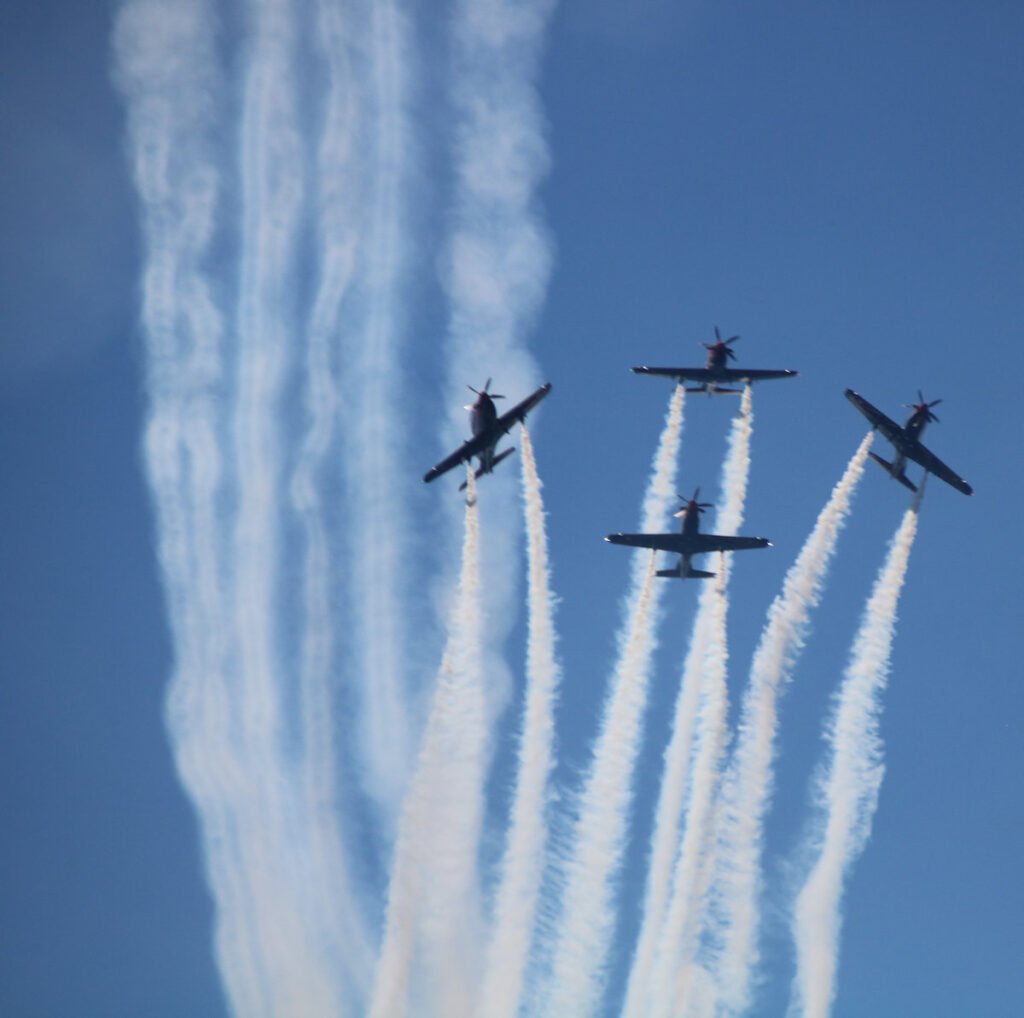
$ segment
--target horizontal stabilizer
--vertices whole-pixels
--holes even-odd
[[[710,578],[716,575],[714,573],[691,568],[688,572],[683,573],[680,566],[676,567],[657,571],[655,575],[658,577],[671,578]]]
[[[514,446],[505,450],[491,461],[490,465],[487,469],[482,468],[475,471],[474,478],[478,479],[484,474],[492,472],[495,466],[496,466],[515,451]],[[465,490],[468,483],[464,481],[459,487],[459,491]]]
[[[906,476],[904,472],[898,474],[894,473],[892,464],[873,452],[869,452],[869,456],[877,463],[881,466],[893,477],[913,492],[917,491],[916,487]]]
[[[702,387],[687,388],[685,392],[692,393],[725,394],[742,394],[743,390],[730,388],[716,387],[713,389],[707,386],[700,386]]]

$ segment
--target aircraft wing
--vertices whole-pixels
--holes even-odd
[[[698,382],[719,381],[720,373],[711,371],[705,368],[685,368],[667,367],[635,366],[630,369],[635,373],[663,377],[673,378],[679,381],[693,381]]]
[[[490,429],[469,439],[458,449],[433,467],[424,475],[423,480],[428,483],[496,443],[501,436],[509,431],[515,424],[523,421],[527,413],[541,401],[551,390],[551,383],[547,383],[498,418]]]
[[[491,434],[480,434],[464,442],[460,448],[442,460],[428,471],[423,477],[423,481],[428,483],[478,454],[495,440],[495,436]]]
[[[717,535],[711,534],[684,535],[680,533],[650,534],[641,534],[618,533],[609,535],[604,539],[611,543],[637,547],[645,547],[680,554],[698,554],[707,552],[741,550],[768,546],[770,542],[766,538]]]
[[[766,547],[770,545],[768,539],[761,537],[731,536],[700,533],[689,539],[689,543],[696,546],[690,550],[695,553],[718,551],[727,551],[742,550]]]
[[[867,418],[874,428],[878,429],[887,439],[903,448],[902,440],[904,433],[903,427],[898,424],[865,399],[851,389],[845,389],[845,397]]]
[[[523,421],[529,411],[533,409],[551,390],[551,383],[546,383],[529,396],[497,418],[495,424],[497,435],[507,433],[514,425]]]
[[[967,495],[973,495],[973,490],[971,486],[921,443],[916,443],[905,446],[903,450],[906,456],[925,468],[925,470],[935,475],[958,490]]]
[[[800,373],[794,369],[743,369],[725,368],[714,370],[706,368],[689,368],[636,366],[631,369],[634,373],[673,378],[679,381],[691,381],[703,383],[720,383],[743,382],[793,377]]]

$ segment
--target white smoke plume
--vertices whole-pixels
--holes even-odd
[[[635,982],[638,991],[649,982],[653,993],[649,1013],[660,1015],[687,1013],[711,863],[713,807],[720,777],[720,768],[728,737],[727,640],[728,585],[732,562],[731,555],[718,555],[717,575],[702,589],[691,648],[687,658],[676,709],[681,734],[673,733],[666,755],[664,795],[660,794],[654,834],[668,844],[652,844],[652,872],[656,857],[661,867],[671,852],[676,852],[670,898],[651,896],[652,923],[658,923],[651,939],[657,946],[652,978],[639,974]],[[750,462],[750,445],[753,425],[752,390],[748,384],[731,431],[728,452],[722,468],[722,506],[716,518],[714,532],[734,536],[742,525]],[[671,800],[684,781],[691,746],[694,742],[685,820],[682,816],[683,797]],[[657,875],[658,888],[667,883],[663,872]],[[699,699],[699,713],[693,709]]]
[[[482,638],[479,599],[479,525],[473,468],[468,466],[464,539],[459,586],[450,622],[449,634],[420,753],[402,810],[389,890],[384,940],[376,970],[373,995],[368,1014],[373,1018],[390,1018],[408,1013],[456,1017],[472,1015],[480,957],[474,946],[480,933],[473,918],[477,900],[477,851],[482,815],[486,732],[481,663]],[[416,946],[421,947],[426,976],[413,1001],[408,1000]]]
[[[654,586],[655,554],[642,552],[633,557],[632,588],[624,603],[625,616],[619,652],[589,768],[580,797],[571,854],[565,864],[565,886],[545,1012],[565,1016],[592,1014],[604,980],[606,960],[615,924],[613,893],[625,846],[634,767],[642,736],[642,719],[647,697],[659,601],[666,585]],[[675,467],[682,430],[684,389],[678,385],[673,393],[643,506],[643,531],[663,530],[674,490]]]
[[[508,838],[502,863],[478,1013],[486,1012],[490,1018],[517,1018],[522,997],[524,975],[533,931],[542,876],[547,835],[547,783],[554,761],[554,708],[561,672],[556,656],[556,636],[541,485],[529,433],[524,425],[521,430],[523,486],[527,540],[529,629],[526,670],[527,680],[519,741],[518,773]]]
[[[718,844],[711,932],[714,945],[716,980],[723,1014],[740,1014],[750,1005],[752,973],[756,970],[763,825],[771,794],[771,772],[777,729],[778,700],[806,640],[811,610],[818,605],[831,559],[866,462],[873,432],[868,433],[857,448],[784,580],[782,590],[772,604],[751,664],[750,677],[743,698],[738,736],[723,781],[717,827]]]
[[[236,1009],[259,1015],[264,992],[249,899],[243,874],[233,865],[238,839],[231,799],[246,778],[230,738],[231,718],[227,692],[223,554],[216,544],[218,511],[224,488],[220,419],[214,396],[223,371],[223,323],[202,270],[212,244],[221,182],[213,139],[217,119],[209,96],[219,85],[207,5],[135,2],[121,8],[114,34],[115,76],[127,103],[129,154],[140,199],[146,260],[143,276],[142,315],[149,408],[144,445],[157,522],[158,548],[175,644],[175,664],[166,708],[179,771],[202,816],[207,875],[218,906],[216,948],[228,995]]]
[[[337,831],[330,779],[309,769],[323,764],[324,714],[317,716],[318,733],[306,729],[315,711],[304,709],[296,730],[286,733],[279,591],[284,509],[281,396],[291,357],[295,309],[291,304],[305,175],[303,148],[296,126],[295,33],[290,3],[274,3],[248,9],[238,125],[227,119],[229,87],[218,68],[214,19],[206,3],[143,1],[124,4],[115,25],[115,75],[127,103],[129,148],[141,201],[146,258],[143,303],[149,405],[146,451],[177,659],[168,695],[168,725],[182,780],[199,813],[207,871],[216,906],[216,947],[230,1007],[238,1014],[304,1013],[312,1016],[346,1014],[365,981],[370,954]],[[219,246],[239,248],[238,279],[215,269]],[[237,139],[237,161],[232,167],[225,157]],[[223,196],[236,183],[237,205]],[[307,642],[304,661],[317,656]],[[233,287],[238,306],[228,311]]]
[[[365,787],[380,807],[378,819],[386,825],[397,812],[411,766],[414,741],[407,705],[409,641],[406,629],[413,616],[408,590],[416,587],[410,548],[409,482],[414,473],[405,455],[406,372],[397,369],[406,355],[405,294],[411,259],[409,202],[411,189],[410,28],[399,0],[350,3],[319,0],[330,88],[320,160],[322,187],[320,196],[322,272],[317,300],[328,325],[338,330],[339,418],[347,513],[344,554],[353,622],[349,650],[359,686],[361,722],[358,730]],[[354,244],[354,274],[347,295],[337,290],[347,253],[346,242]]]
[[[797,968],[788,1014],[808,1018],[827,1018],[835,995],[842,887],[846,874],[863,849],[869,835],[883,775],[882,744],[878,729],[882,693],[886,687],[899,598],[917,526],[919,506],[924,489],[923,482],[892,540],[889,550],[867,603],[826,733],[830,749],[826,767],[819,779],[818,798],[822,810],[807,844],[817,857],[795,902],[792,925],[797,957]]]
[[[445,342],[448,393],[464,393],[467,383],[477,387],[493,377],[496,391],[517,400],[539,383],[539,370],[524,341],[537,317],[551,272],[552,246],[543,218],[537,192],[549,165],[544,116],[536,84],[552,0],[454,0],[450,17],[451,64],[448,76],[454,185],[441,264],[441,282],[449,304],[449,320]],[[511,471],[498,471],[488,484],[490,496],[481,514],[487,537],[482,549],[482,567],[488,579],[484,594],[488,684],[492,720],[505,704],[511,683],[505,663],[498,654],[515,616],[519,531],[513,514],[514,492]],[[442,445],[450,448],[463,438],[464,416],[458,409],[463,399],[446,398],[450,416],[442,432]]]

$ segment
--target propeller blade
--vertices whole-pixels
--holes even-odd
[[[484,387],[480,390],[475,389],[473,386],[469,385],[466,387],[479,396],[488,396],[491,400],[507,398],[501,394],[490,393],[488,390],[492,382],[492,378],[488,378]]]

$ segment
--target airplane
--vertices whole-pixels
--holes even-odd
[[[928,402],[924,400],[922,393],[918,390],[919,403],[904,405],[913,410],[904,427],[899,425],[854,391],[848,388],[844,395],[894,447],[895,454],[892,463],[888,462],[873,452],[869,453],[870,457],[887,471],[893,477],[912,491],[916,492],[917,488],[905,475],[906,460],[910,459],[966,495],[973,495],[973,488],[922,444],[920,438],[928,422],[940,420],[931,410],[941,399]]]
[[[674,516],[682,518],[680,533],[652,534],[637,534],[617,533],[606,536],[605,540],[611,543],[639,547],[647,547],[679,554],[679,563],[673,568],[656,571],[657,577],[700,578],[714,577],[714,573],[694,568],[690,562],[693,555],[717,551],[731,551],[766,547],[772,543],[765,538],[703,534],[699,532],[700,516],[711,503],[699,503],[699,487],[690,500],[679,496],[684,505]]]
[[[523,421],[529,411],[539,403],[551,390],[551,383],[547,383],[502,415],[498,416],[494,403],[495,399],[505,399],[503,395],[490,393],[489,388],[492,380],[488,379],[482,391],[467,387],[478,396],[474,403],[464,407],[472,413],[470,418],[472,437],[463,443],[461,447],[430,469],[422,478],[427,484],[464,461],[468,461],[474,456],[478,457],[479,466],[475,473],[475,479],[492,472],[494,468],[514,451],[513,446],[495,455],[496,444],[514,425]],[[459,488],[461,492],[467,485],[464,481]]]
[[[800,373],[795,370],[741,369],[728,367],[728,360],[737,357],[730,346],[741,337],[737,335],[723,341],[718,326],[714,327],[716,342],[712,344],[701,344],[709,351],[706,366],[702,368],[685,368],[638,366],[631,369],[634,373],[674,378],[679,382],[690,381],[701,383],[685,391],[692,393],[741,393],[742,389],[722,387],[722,383],[742,382],[746,384],[760,380],[794,377]]]

